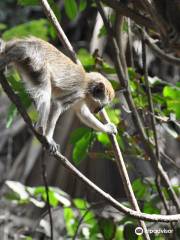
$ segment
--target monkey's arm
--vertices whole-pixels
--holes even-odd
[[[81,121],[89,127],[94,129],[95,130],[105,132],[111,134],[116,134],[117,132],[116,126],[114,124],[110,123],[104,124],[99,121],[91,112],[88,107],[85,103],[77,104],[79,105],[75,108],[77,116],[79,117]]]

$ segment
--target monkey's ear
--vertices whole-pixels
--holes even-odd
[[[93,87],[92,91],[92,95],[96,98],[100,98],[104,96],[105,91],[105,87],[104,83],[100,82],[98,83]]]

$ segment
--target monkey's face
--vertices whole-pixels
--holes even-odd
[[[110,103],[114,97],[115,94],[111,84],[105,77],[98,73],[93,72],[88,74],[91,78],[89,84],[88,90],[87,101],[88,106],[93,113],[98,113],[104,107]]]

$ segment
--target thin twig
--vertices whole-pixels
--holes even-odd
[[[142,59],[144,75],[145,84],[147,92],[148,103],[149,107],[151,122],[154,138],[156,153],[157,160],[160,161],[160,155],[158,143],[158,140],[156,128],[156,120],[154,116],[155,116],[154,108],[153,103],[151,90],[148,79],[147,61],[147,58],[146,47],[144,34],[142,31]]]
[[[134,62],[133,49],[132,34],[131,28],[132,24],[131,23],[131,19],[129,18],[127,19],[128,25],[128,47],[129,53],[130,65],[133,69],[134,67]]]
[[[157,176],[155,180],[156,184],[156,187],[160,198],[163,204],[167,214],[171,214],[168,204],[168,203],[164,194],[161,188],[161,180],[159,176]],[[175,233],[175,228],[173,222],[171,222],[170,225],[173,230],[173,233]]]
[[[74,51],[72,46],[66,36],[57,19],[49,4],[47,0],[41,0],[41,3],[45,13],[48,18],[57,31],[58,36],[62,43],[65,49],[68,50],[68,54],[74,62],[79,63],[79,62],[76,56],[75,51]]]
[[[171,55],[167,54],[162,50],[155,44],[153,43],[153,39],[149,37],[149,35],[148,34],[144,32],[145,36],[145,41],[149,47],[156,56],[169,63],[175,65],[180,66],[180,58],[177,58]]]
[[[81,181],[85,183],[90,189],[92,189],[100,195],[104,200],[110,204],[115,208],[120,211],[132,217],[143,220],[157,222],[174,222],[180,221],[180,214],[170,215],[166,215],[148,214],[140,212],[138,212],[126,207],[113,198],[111,195],[105,192],[95,184],[91,181],[84,175],[74,166],[72,165],[68,159],[59,152],[53,153],[53,157],[57,160],[67,169],[77,178]],[[6,79],[2,71],[0,71],[0,82],[4,91],[7,95],[11,101],[13,103],[14,103],[18,111],[21,115],[27,125],[45,149],[48,151],[49,147],[49,144],[46,138],[37,132],[35,128],[34,128],[31,120],[26,111],[26,110],[22,104],[20,99],[18,95],[14,93]]]
[[[128,78],[128,70],[125,56],[125,52],[123,48],[123,42],[122,44],[123,38],[123,31],[124,17],[122,16],[117,12],[116,13],[115,24],[115,28],[116,32],[115,34],[117,43],[119,48],[119,57],[121,61],[123,70],[125,76],[127,80]],[[117,157],[117,162],[119,166],[120,169],[119,170],[121,174],[122,179],[124,179],[123,183],[125,187],[126,191],[126,196],[127,194],[128,199],[132,206],[136,211],[140,211],[140,209],[136,198],[133,191],[131,183],[129,178],[128,173],[126,169],[126,166],[123,159],[122,155],[121,153],[119,157]],[[144,238],[147,240],[151,239],[150,238],[146,225],[144,221],[139,221],[141,226],[143,230]],[[116,140],[115,136],[110,136],[113,146],[118,146],[117,138]],[[99,2],[100,1],[96,1],[98,8],[101,12],[101,14],[103,14],[105,21],[105,16],[103,12],[103,10]],[[106,121],[108,121],[108,116],[104,114],[106,117]],[[116,148],[114,148],[114,152],[116,153]]]
[[[76,237],[77,239],[79,229],[84,219],[88,213],[90,209],[91,208],[87,209],[83,215],[81,217],[79,221],[77,226],[76,231],[72,239],[75,240],[76,240]]]
[[[53,237],[53,220],[52,215],[50,202],[49,197],[49,188],[47,178],[47,173],[45,159],[44,160],[45,155],[45,151],[43,148],[41,155],[41,161],[42,175],[45,188],[47,203],[48,212],[50,225],[50,238],[51,240],[55,239]]]
[[[179,165],[173,160],[165,153],[164,152],[160,152],[163,157],[173,165],[173,166],[179,170],[180,170],[180,165]]]

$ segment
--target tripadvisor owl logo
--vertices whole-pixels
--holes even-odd
[[[138,235],[142,235],[143,234],[143,230],[142,227],[136,227],[135,230],[135,234]]]

